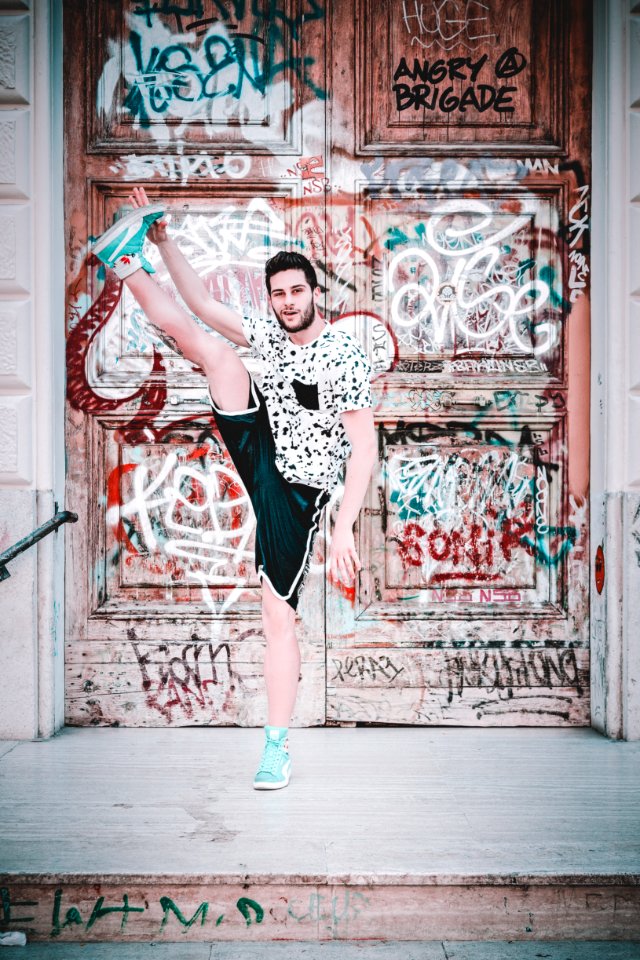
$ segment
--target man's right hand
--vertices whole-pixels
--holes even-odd
[[[149,228],[147,235],[148,239],[153,243],[158,245],[164,242],[168,239],[167,229],[168,225],[168,218],[155,221]],[[150,201],[143,187],[134,187],[129,197],[129,203],[136,209],[149,205]]]

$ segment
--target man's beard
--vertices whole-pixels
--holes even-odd
[[[316,318],[315,305],[312,299],[310,303],[301,314],[296,325],[292,326],[290,321],[295,322],[294,318],[287,318],[283,321],[282,315],[284,311],[278,312],[274,310],[277,319],[283,329],[288,333],[295,333],[300,332],[310,327]]]

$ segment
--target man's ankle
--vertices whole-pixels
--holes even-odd
[[[268,738],[273,739],[283,739],[288,734],[288,727],[274,724],[265,724],[265,732]]]

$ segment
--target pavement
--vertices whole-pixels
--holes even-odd
[[[20,960],[156,960],[370,960],[482,960],[640,960],[640,942],[591,941],[587,942],[540,941],[478,942],[431,941],[395,942],[368,941],[355,943],[331,942],[312,943],[295,941],[286,943],[153,943],[65,944],[32,943],[24,947],[0,948],[0,960]]]

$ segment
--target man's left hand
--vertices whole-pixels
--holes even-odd
[[[347,584],[352,584],[355,579],[356,574],[361,568],[361,563],[357,554],[352,529],[342,527],[338,523],[334,529],[331,545],[330,556],[330,571],[332,578],[336,581],[341,581]]]

